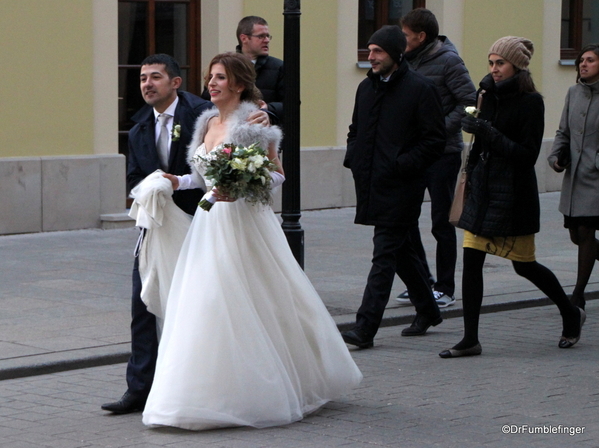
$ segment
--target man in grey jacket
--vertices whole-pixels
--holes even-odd
[[[463,62],[452,43],[444,36],[439,36],[439,26],[433,13],[426,8],[418,8],[411,11],[401,19],[402,30],[407,39],[406,58],[412,69],[433,81],[441,97],[447,134],[447,141],[443,156],[429,167],[426,174],[426,184],[431,200],[432,233],[437,242],[436,255],[436,282],[429,269],[418,226],[413,227],[410,235],[415,248],[427,272],[437,304],[441,308],[453,305],[455,301],[455,269],[457,257],[457,245],[455,228],[448,220],[456,182],[461,164],[461,153],[463,146],[461,123],[465,106],[476,105],[476,89]],[[397,297],[399,304],[411,305],[408,289]]]

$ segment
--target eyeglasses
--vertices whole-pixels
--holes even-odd
[[[272,40],[273,38],[274,37],[270,34],[266,34],[254,35],[249,34],[248,36],[257,38],[261,40],[265,40],[267,39]]]

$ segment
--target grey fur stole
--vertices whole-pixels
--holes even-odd
[[[282,132],[279,127],[275,126],[266,127],[258,124],[249,124],[247,121],[249,114],[259,108],[254,104],[249,102],[242,102],[237,110],[230,119],[227,134],[224,143],[230,143],[243,146],[248,146],[254,143],[258,143],[266,152],[273,142],[278,150],[282,137]],[[197,119],[193,136],[187,152],[187,161],[191,168],[191,172],[194,179],[200,183],[206,185],[192,160],[198,147],[203,143],[205,135],[207,131],[207,125],[210,119],[219,115],[218,108],[212,108],[202,113]]]

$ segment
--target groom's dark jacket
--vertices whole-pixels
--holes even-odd
[[[137,123],[129,132],[129,153],[127,163],[127,180],[130,190],[134,187],[148,175],[160,168],[160,164],[156,147],[155,124],[155,118],[153,108],[146,104],[137,112],[133,115],[132,120]],[[196,120],[202,112],[213,107],[212,103],[187,92],[178,91],[179,100],[175,112],[173,125],[181,125],[180,139],[171,142],[168,168],[167,172],[176,175],[187,174],[191,171],[186,160],[187,148],[192,136]],[[174,202],[184,211],[189,214],[194,214],[198,203],[204,193],[201,189],[175,191],[173,195]]]

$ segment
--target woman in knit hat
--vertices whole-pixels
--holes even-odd
[[[571,304],[556,277],[550,270],[535,260],[535,235],[540,229],[540,207],[534,166],[540,150],[544,128],[544,103],[541,95],[537,92],[528,67],[534,48],[532,41],[521,37],[507,36],[496,41],[488,52],[489,74],[480,82],[479,97],[482,101],[478,115],[467,115],[462,121],[464,131],[474,134],[475,138],[467,164],[468,192],[458,227],[464,228],[463,279],[462,288],[464,328],[464,337],[456,346],[439,354],[442,358],[479,355],[482,351],[478,336],[479,317],[483,296],[483,267],[487,253],[511,260],[516,273],[532,282],[558,306],[562,318],[563,330],[558,344],[559,348],[568,348],[578,342],[585,317],[584,311]]]
[[[559,211],[564,214],[564,225],[569,231],[571,241],[578,246],[578,264],[576,284],[572,296],[572,302],[584,310],[585,304],[584,293],[599,252],[599,244],[595,235],[599,225],[599,172],[597,162],[597,153],[599,149],[599,134],[596,129],[599,118],[599,44],[590,44],[583,48],[576,59],[577,83],[568,90],[562,115],[551,153],[548,159],[549,164],[557,173],[565,170],[560,197]]]

